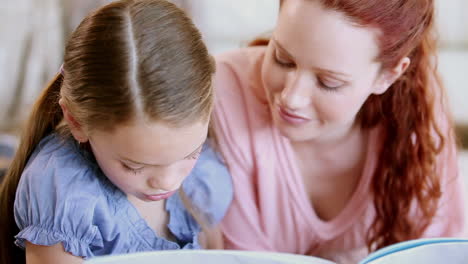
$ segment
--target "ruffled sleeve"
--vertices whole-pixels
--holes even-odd
[[[98,197],[102,195],[98,180],[95,175],[95,169],[80,158],[70,145],[61,143],[57,137],[51,136],[43,141],[39,148],[31,158],[28,165],[22,175],[17,191],[14,209],[15,220],[20,230],[16,237],[16,244],[24,249],[26,240],[33,244],[49,246],[59,243],[63,244],[65,251],[79,257],[88,258],[93,256],[91,248],[101,246],[102,242],[98,228],[93,223],[95,209],[98,203]]]
[[[218,153],[211,147],[210,143],[205,143],[200,157],[191,173],[184,182],[183,187],[184,190],[196,210],[207,224],[211,226],[217,225],[223,218],[233,198],[233,188],[230,174]]]

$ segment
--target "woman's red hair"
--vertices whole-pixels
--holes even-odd
[[[380,48],[378,59],[382,65],[382,70],[390,69],[406,56],[410,58],[411,64],[403,75],[382,95],[373,95],[364,104],[358,115],[358,120],[364,128],[381,127],[384,134],[382,136],[383,141],[379,159],[372,183],[372,191],[376,216],[367,234],[367,247],[372,251],[398,242],[421,237],[435,215],[441,192],[440,178],[436,171],[436,157],[441,151],[447,141],[453,137],[451,120],[447,117],[449,132],[444,138],[434,112],[436,95],[438,100],[437,104],[443,104],[445,94],[436,67],[436,40],[434,32],[434,0],[387,0],[383,1],[369,0],[316,0],[328,9],[340,12],[358,25],[378,29],[377,41]],[[269,40],[259,38],[250,45],[266,45]],[[421,217],[414,220],[414,204]]]

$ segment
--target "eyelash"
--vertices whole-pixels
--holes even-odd
[[[280,66],[286,68],[291,68],[295,67],[295,63],[285,63],[279,60],[277,56],[276,52],[274,52],[273,57],[275,62]]]
[[[273,58],[276,64],[277,64],[281,67],[290,69],[295,67],[295,64],[293,63],[285,63],[280,61],[277,56],[275,51],[274,55],[273,53]],[[335,92],[339,90],[342,86],[343,85],[341,85],[337,87],[330,87],[324,84],[322,80],[320,79],[318,79],[318,83],[321,88],[326,91],[331,92]]]
[[[135,175],[141,172],[144,168],[144,167],[138,169],[134,169],[130,167],[123,163],[122,164],[123,168],[127,171],[134,173]],[[199,158],[201,153],[201,149],[195,153],[191,156],[186,158],[186,160],[194,160]]]
[[[342,85],[336,87],[332,87],[325,85],[321,79],[318,79],[318,82],[322,89],[329,92],[337,92]]]
[[[122,164],[123,168],[128,171],[134,173],[135,175],[139,173],[143,170],[143,168],[135,169],[131,168],[124,164]]]

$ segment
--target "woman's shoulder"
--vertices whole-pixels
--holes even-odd
[[[245,88],[254,85],[258,86],[257,82],[260,76],[261,62],[266,50],[266,46],[260,46],[258,47],[249,47],[232,50],[220,54],[216,56],[216,68],[217,70],[215,75],[216,87],[219,89],[223,89],[223,87],[229,87],[229,84],[235,83],[238,84],[238,88]]]
[[[238,122],[248,122],[247,116],[255,116],[253,119],[257,122],[266,118],[267,111],[268,109],[260,79],[261,79],[261,65],[266,47],[248,47],[231,51],[221,54],[216,57],[217,68],[214,81],[214,85],[216,90],[216,102],[215,113],[224,112],[228,115],[226,118],[233,117],[234,125]]]
[[[215,78],[216,100],[214,111],[214,127],[218,138],[220,142],[220,147],[221,151],[229,163],[234,156],[238,157],[238,161],[245,164],[252,164],[254,144],[259,149],[265,149],[264,145],[271,145],[271,133],[272,129],[268,106],[261,83],[261,66],[266,47],[250,47],[227,52],[217,57],[217,69]]]
[[[216,62],[218,63],[230,65],[230,66],[240,70],[246,70],[246,66],[253,64],[258,60],[258,58],[263,56],[266,50],[266,46],[257,46],[253,47],[246,47],[227,51],[219,54],[215,56]]]

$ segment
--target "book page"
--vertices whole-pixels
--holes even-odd
[[[367,264],[413,264],[417,263],[430,264],[439,264],[443,263],[458,264],[464,264],[468,263],[468,243],[439,243],[435,244],[430,244],[396,252],[381,257]]]
[[[197,250],[179,250],[175,251],[169,251],[149,252],[118,256],[114,256],[100,257],[86,261],[85,264],[153,264],[158,263],[181,264],[337,264],[333,262],[318,258],[298,255],[263,252],[233,251]]]

